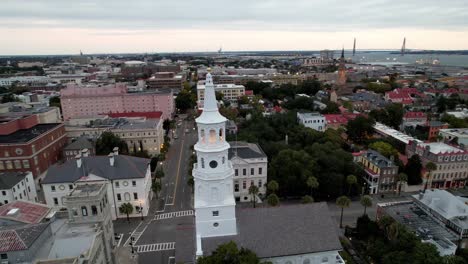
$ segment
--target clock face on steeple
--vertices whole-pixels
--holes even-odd
[[[210,160],[209,166],[212,168],[216,168],[218,164],[217,161],[213,160],[211,162]]]

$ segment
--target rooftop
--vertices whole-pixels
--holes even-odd
[[[128,112],[124,113],[110,113],[107,115],[114,118],[129,117],[144,117],[148,119],[160,119],[162,115],[162,112]]]
[[[374,126],[374,129],[378,132],[394,138],[406,144],[407,144],[411,141],[422,142],[408,135],[396,130],[381,123],[377,122],[376,123]]]
[[[464,150],[458,148],[447,144],[442,142],[435,142],[431,143],[421,143],[417,146],[420,147],[424,147],[422,148],[430,147],[430,152],[434,154],[447,153],[453,153],[464,152]]]
[[[94,183],[92,184],[81,184],[77,185],[69,195],[69,196],[76,197],[85,197],[98,195],[100,193],[104,186],[104,184]]]
[[[47,206],[48,205],[18,200],[7,204],[0,206],[0,218],[5,219],[16,221],[18,222],[30,224],[39,223],[46,217],[50,210],[51,209]]]
[[[440,129],[439,132],[444,133],[450,134],[457,137],[468,137],[468,128],[460,128],[456,129]]]
[[[304,118],[308,118],[323,117],[323,115],[318,112],[298,112],[297,115],[302,117]]]
[[[331,216],[327,204],[323,202],[320,203],[316,203],[296,205],[290,205],[278,207],[250,208],[237,209],[236,213],[238,226],[238,234],[233,236],[213,237],[202,239],[202,245],[204,254],[209,254],[215,250],[219,245],[233,240],[240,247],[248,248],[256,253],[259,258],[265,258],[283,256],[338,250],[342,249],[338,236],[337,225]]]
[[[8,252],[12,251],[25,250],[29,248],[34,242],[46,229],[49,225],[49,223],[44,223],[40,224],[32,224],[12,227],[2,228],[0,230],[0,252]]]
[[[85,149],[93,149],[94,147],[93,143],[88,139],[85,137],[79,137],[74,141],[66,146],[65,146],[63,150],[73,150],[80,149],[78,150]]]
[[[25,172],[0,172],[0,190],[6,190],[10,189],[17,184],[22,180],[29,174]]]
[[[392,161],[381,154],[377,151],[370,149],[363,153],[369,161],[379,168],[383,168],[387,167],[396,166],[393,161]]]
[[[8,135],[0,135],[0,144],[13,144],[24,143],[28,142],[57,127],[61,125],[60,123],[49,123],[45,124],[39,124],[32,127],[28,129],[22,129],[15,131],[15,132]]]
[[[237,156],[243,159],[262,158],[267,158],[266,154],[263,151],[259,145],[255,143],[250,143],[239,141],[234,141],[232,142],[228,142],[230,145],[228,156],[229,160],[230,160],[235,156]]]

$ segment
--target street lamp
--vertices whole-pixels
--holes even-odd
[[[143,213],[143,209],[141,201],[140,202],[140,207],[141,219],[143,222],[144,218]]]
[[[133,245],[134,239],[134,238],[132,235],[130,238],[131,240],[129,244],[131,248],[131,253],[134,254],[134,252],[135,254]]]

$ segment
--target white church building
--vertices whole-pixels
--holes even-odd
[[[195,225],[191,222],[179,224],[176,235],[176,251],[175,262],[180,263],[195,263],[197,257],[209,255],[221,244],[233,241],[240,247],[248,248],[257,254],[260,259],[270,261],[275,264],[330,264],[345,263],[337,251],[342,250],[337,229],[337,224],[333,219],[326,203],[301,204],[275,207],[245,208],[236,208],[233,186],[235,171],[228,158],[230,145],[225,139],[225,128],[226,118],[219,113],[215,97],[215,92],[211,74],[209,72],[206,77],[204,109],[200,117],[196,119],[198,127],[198,141],[194,147],[197,154],[197,161],[193,170],[195,195],[194,199],[195,211]]]

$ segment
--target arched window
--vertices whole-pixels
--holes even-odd
[[[82,216],[87,216],[88,215],[87,208],[86,206],[82,206],[81,208],[82,214]]]
[[[206,143],[205,140],[205,131],[206,130],[202,129],[200,131],[200,138],[202,143]]]
[[[204,168],[205,168],[204,158],[201,158],[201,167]]]
[[[209,143],[212,144],[216,142],[216,131],[213,129],[211,129],[209,133],[210,133],[209,138]]]
[[[222,127],[219,131],[219,140],[222,141],[223,141],[223,129]]]
[[[91,206],[92,214],[94,216],[96,216],[98,213],[97,207],[94,205]]]
[[[124,195],[125,202],[126,201],[130,201],[130,193],[126,192]]]

